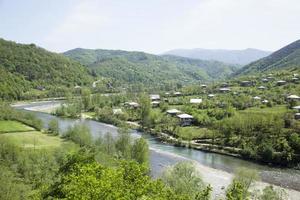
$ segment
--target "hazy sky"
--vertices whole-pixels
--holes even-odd
[[[91,48],[136,50],[154,53],[158,53],[177,48],[219,48],[232,49],[257,48],[267,50],[275,50],[300,38],[300,0],[47,0],[0,0],[0,37],[6,39],[24,43],[34,43],[52,51],[60,52],[78,47]]]

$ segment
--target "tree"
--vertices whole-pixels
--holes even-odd
[[[147,167],[149,163],[149,146],[147,142],[144,138],[141,137],[141,138],[135,140],[133,145],[132,148],[132,158],[137,161],[137,162],[141,164],[145,164]]]
[[[150,111],[151,107],[150,103],[150,99],[147,95],[143,94],[142,94],[139,100],[140,106],[140,115],[141,123],[143,127],[149,127],[150,125],[150,118],[149,120],[150,115]]]
[[[49,122],[48,127],[48,132],[54,135],[58,135],[59,133],[59,127],[58,120],[54,119],[53,119]]]
[[[95,162],[87,163],[76,163],[69,172],[63,174],[62,179],[56,184],[60,187],[53,185],[52,192],[47,196],[48,198],[63,199],[82,199],[86,200],[101,199],[105,200],[118,199],[127,199],[134,200],[143,199],[148,200],[152,199],[177,200],[190,199],[184,198],[184,196],[180,194],[175,194],[171,189],[167,187],[159,180],[153,180],[148,176],[146,174],[146,168],[134,162],[124,161],[119,163],[117,167],[105,167]]]
[[[78,124],[76,124],[72,127],[69,127],[66,133],[65,132],[65,137],[69,138],[69,139],[78,144],[82,147],[86,146],[90,147],[92,144],[92,136],[91,136],[89,128],[87,126]]]
[[[186,195],[193,199],[198,195],[198,199],[200,195],[210,195],[210,190],[206,188],[204,182],[203,182],[199,172],[196,170],[194,164],[191,162],[180,162],[175,165],[166,169],[163,173],[162,178],[163,182],[174,190],[176,194],[181,194]],[[207,190],[204,193],[203,190]]]
[[[81,94],[83,106],[84,110],[90,110],[92,106],[91,97],[91,91],[89,89],[85,88],[81,90]]]
[[[121,158],[128,159],[132,158],[131,157],[131,147],[132,143],[130,135],[128,129],[124,127],[118,129],[118,137],[115,144],[117,152]]]
[[[250,195],[249,189],[252,184],[259,178],[257,172],[254,170],[250,170],[245,168],[241,168],[237,170],[234,178],[233,181],[226,191],[226,199],[229,200],[242,200],[247,199]]]
[[[287,199],[286,194],[286,192],[282,189],[283,190],[279,189],[275,189],[271,184],[270,186],[266,186],[263,190],[263,192],[261,196],[258,198],[261,200],[283,200]]]
[[[106,154],[110,155],[114,155],[116,151],[115,145],[115,141],[111,133],[107,132],[103,137],[102,141],[103,139],[102,145],[103,143],[103,150]]]

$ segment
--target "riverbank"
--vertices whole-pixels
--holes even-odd
[[[175,158],[187,161],[192,161],[199,172],[200,172],[205,183],[210,184],[213,188],[212,194],[214,198],[215,199],[219,199],[225,196],[226,189],[230,184],[231,183],[234,176],[234,174],[230,173],[220,170],[205,166],[196,161],[171,153],[166,152],[162,152],[158,150],[154,149],[150,149],[157,153],[161,153],[166,154]],[[286,191],[287,195],[287,200],[298,200],[300,196],[300,191],[295,190],[281,187],[279,186],[274,185],[274,188],[279,189],[283,189]],[[267,186],[272,185],[274,184],[272,184],[261,181],[256,181],[251,188],[252,192],[253,191],[261,190]],[[163,167],[167,167],[169,166],[165,166]]]
[[[205,153],[186,148],[175,147],[170,145],[164,144],[159,141],[155,142],[156,138],[147,134],[144,136],[146,136],[150,146],[152,156],[151,161],[151,169],[153,170],[156,177],[166,166],[175,164],[177,162],[185,160],[192,160],[196,162],[199,169],[203,175],[203,179],[208,183],[211,183],[214,188],[213,193],[217,195],[225,194],[223,189],[222,191],[222,186],[229,184],[232,177],[232,170],[239,166],[249,167],[249,169],[257,168],[256,164],[249,163],[242,160],[218,155],[220,154]],[[290,188],[299,189],[299,182],[300,178],[298,172],[297,174],[286,170],[279,170],[268,169],[268,167],[262,166],[259,172],[262,177],[262,182],[269,182],[277,185],[281,185],[285,188],[290,189]],[[74,123],[84,123],[90,126],[94,135],[109,132],[116,133],[118,128],[108,125],[90,120],[66,119],[58,118],[54,116],[40,112],[37,113],[37,115],[45,120],[49,120],[45,124],[50,120],[55,118],[58,119],[61,124],[60,128],[66,128]],[[296,199],[294,193],[295,189],[287,192],[292,195],[290,199]],[[30,107],[34,107],[34,105],[27,105]],[[295,193],[300,196],[299,191]],[[138,132],[139,135],[144,135]],[[35,105],[40,105],[39,103]]]

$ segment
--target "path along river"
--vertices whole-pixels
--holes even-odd
[[[169,145],[161,142],[149,134],[138,132],[133,130],[131,134],[134,137],[143,137],[148,141],[151,152],[150,160],[151,166],[151,172],[153,177],[159,177],[164,168],[177,162],[185,160],[190,160],[194,161],[203,178],[206,183],[210,183],[213,187],[213,196],[216,198],[224,195],[224,189],[221,189],[229,185],[233,176],[232,174],[236,169],[242,167],[250,169],[254,169],[258,171],[262,181],[256,183],[256,188],[261,188],[269,183],[286,188],[289,195],[289,199],[300,199],[300,171],[298,170],[277,168],[258,164],[243,160],[233,157],[212,153]],[[117,135],[117,127],[87,119],[69,119],[57,117],[43,112],[39,112],[58,106],[60,102],[35,102],[28,104],[18,104],[13,107],[24,110],[24,112],[32,112],[43,121],[46,127],[50,119],[58,119],[61,132],[65,131],[68,127],[78,123],[86,124],[89,127],[94,138],[96,138],[107,132]]]

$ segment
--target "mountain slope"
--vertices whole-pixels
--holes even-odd
[[[2,39],[0,39],[0,69],[1,71],[0,88],[4,88],[5,91],[0,90],[0,99],[4,93],[14,93],[13,91],[9,92],[10,88],[15,88],[18,84],[18,93],[16,96],[20,97],[24,92],[37,87],[50,88],[54,88],[59,86],[72,87],[76,85],[83,85],[92,82],[87,69],[80,64],[60,54],[49,52],[32,44],[28,45],[20,44]],[[9,80],[16,83],[9,87],[8,84]]]
[[[243,50],[234,50],[212,49],[204,49],[198,48],[196,49],[177,49],[169,51],[164,53],[166,55],[172,55],[190,58],[196,59],[207,60],[214,60],[226,63],[236,64],[243,65],[248,64],[253,61],[257,60],[263,57],[270,55],[271,52],[259,50],[257,49],[251,49],[251,48]]]
[[[268,56],[252,63],[244,67],[237,72],[236,75],[241,75],[252,74],[260,72],[279,70],[283,70],[298,69],[300,68],[300,40],[298,40],[282,48]]]
[[[194,61],[188,62],[186,58],[182,58],[167,56],[160,56],[139,52],[132,52],[117,50],[103,50],[99,49],[95,50],[78,48],[63,53],[67,56],[78,61],[83,64],[88,66],[92,70],[101,76],[112,78],[122,83],[127,83],[132,84],[141,83],[145,85],[161,85],[171,83],[190,83],[201,80],[207,81],[216,78],[224,77],[233,72],[230,70],[224,70],[223,74],[220,73],[220,77],[216,77],[216,74],[212,75],[207,69],[232,68],[227,65],[219,62],[205,61]]]

